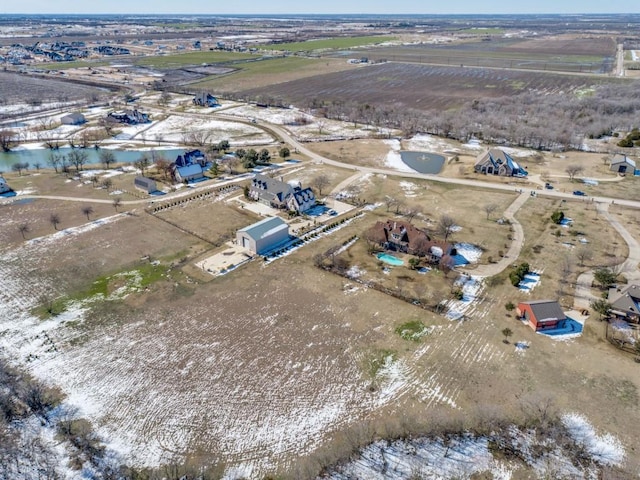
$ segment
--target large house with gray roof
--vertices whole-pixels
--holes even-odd
[[[491,175],[495,175],[511,177],[511,176],[522,177],[528,175],[528,172],[517,163],[512,157],[502,150],[493,148],[478,156],[474,168],[475,172]]]
[[[266,254],[289,241],[289,227],[287,223],[279,217],[268,217],[261,221],[238,230],[236,236],[236,240],[238,245],[249,250],[254,253],[260,255]]]
[[[608,301],[611,306],[611,314],[618,318],[620,318],[635,323],[640,323],[640,284],[636,283],[632,283],[619,287],[614,287],[609,290]]]
[[[262,174],[256,174],[251,183],[248,194],[249,198],[278,209],[286,209],[301,213],[315,206],[316,202],[315,196],[311,188],[304,188],[292,185],[281,180],[275,179]]]

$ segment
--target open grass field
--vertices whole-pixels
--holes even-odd
[[[286,43],[260,46],[260,48],[274,50],[300,52],[310,52],[318,50],[323,50],[346,49],[393,41],[398,37],[388,36],[359,36],[357,37],[342,37],[326,39],[313,40],[302,42]]]
[[[344,61],[335,59],[314,59],[299,57],[277,57],[259,61],[240,64],[235,66],[239,69],[229,75],[215,76],[190,84],[191,87],[204,89],[208,88],[221,92],[236,92],[250,88],[264,87],[280,83],[353,68]]]
[[[615,81],[615,79],[560,75],[552,73],[509,70],[501,70],[454,66],[430,66],[406,63],[387,63],[317,76],[256,89],[245,90],[246,94],[256,96],[260,94],[276,96],[292,103],[304,104],[315,98],[328,102],[354,102],[366,104],[393,104],[400,108],[431,109],[450,109],[477,98],[495,98],[526,92],[534,92],[542,95],[561,92],[570,94],[601,83]]]
[[[200,52],[190,52],[179,54],[148,56],[132,59],[135,65],[159,68],[172,68],[193,65],[234,62],[234,61],[255,59],[260,57],[248,53],[213,51],[204,51]]]
[[[534,290],[536,298],[560,298],[561,303],[569,307],[574,303],[571,296],[572,286],[580,273],[590,269],[619,263],[628,253],[627,245],[607,221],[597,214],[594,204],[586,200],[567,201],[548,199],[538,197],[529,200],[516,216],[523,226],[525,235],[525,242],[519,261],[527,261],[533,270],[544,271],[542,284]],[[566,217],[574,220],[569,228],[554,225],[550,218],[552,213],[557,210],[562,211]],[[577,255],[584,250],[590,251],[592,257],[581,262]],[[586,239],[586,244],[580,239]]]
[[[372,60],[380,60],[457,66],[539,70],[548,71],[607,74],[612,70],[615,53],[615,42],[609,37],[589,37],[560,36],[535,39],[508,39],[492,37],[490,41],[464,42],[448,45],[430,45],[426,44],[395,46],[364,50],[361,54]]]

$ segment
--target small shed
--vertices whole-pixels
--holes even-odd
[[[83,114],[78,112],[74,112],[63,116],[60,120],[63,125],[78,125],[85,124],[86,120]]]
[[[636,162],[630,159],[625,155],[620,154],[616,154],[613,158],[610,165],[610,171],[622,174],[629,173],[634,174],[636,167]]]
[[[519,302],[516,312],[519,318],[526,320],[531,327],[536,331],[546,330],[558,327],[559,322],[567,319],[559,303],[553,300],[538,300],[540,301]]]
[[[150,194],[157,191],[157,187],[156,183],[153,179],[142,176],[137,176],[134,180],[135,187],[146,192]]]
[[[287,223],[279,217],[268,217],[261,221],[239,230],[236,237],[238,245],[260,255],[268,253],[289,240],[289,227]]]

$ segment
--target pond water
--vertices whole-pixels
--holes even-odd
[[[10,171],[12,165],[19,162],[28,162],[32,170],[35,163],[40,163],[41,168],[51,168],[46,164],[50,154],[66,155],[73,150],[69,147],[64,147],[57,150],[41,149],[30,149],[18,150],[7,152],[0,152],[0,171]],[[150,159],[154,156],[163,155],[168,161],[174,161],[177,156],[184,153],[184,149],[158,149],[141,151],[137,150],[115,150],[109,149],[115,156],[116,162],[121,163],[131,163],[139,159],[143,153],[148,155]],[[87,164],[100,164],[100,153],[103,149],[88,148],[82,150],[88,153],[88,160]]]
[[[404,261],[392,255],[385,253],[380,253],[375,256],[379,259],[379,260],[385,263],[395,266],[399,266],[404,265]]]
[[[429,174],[439,174],[445,162],[445,157],[434,153],[415,151],[401,151],[400,153],[402,161],[408,166],[420,173]]]

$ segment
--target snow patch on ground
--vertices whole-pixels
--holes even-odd
[[[416,196],[416,192],[419,188],[418,185],[412,182],[406,181],[401,181],[399,184],[400,188],[404,191],[406,197],[414,197]]]
[[[445,317],[451,320],[462,320],[464,317],[472,312],[477,299],[483,288],[482,278],[465,275],[461,275],[456,281],[454,285],[462,290],[463,296],[461,300],[450,300],[447,304],[448,309]]]
[[[405,172],[415,172],[415,170],[411,168],[402,161],[400,152],[401,148],[400,141],[398,140],[384,140],[384,143],[390,147],[390,151],[386,155],[384,163],[386,167]]]
[[[607,465],[618,466],[622,465],[625,457],[625,449],[619,440],[611,434],[607,434],[599,435],[594,428],[585,417],[577,413],[570,413],[562,416],[562,421],[565,426],[576,443],[584,446],[591,457],[601,464]]]
[[[541,272],[528,272],[524,277],[522,281],[518,285],[519,290],[524,292],[529,293],[538,285],[540,284],[541,280]]]
[[[414,151],[418,151],[441,152],[454,150],[452,143],[438,137],[433,136],[431,135],[421,134],[413,137],[405,142],[406,150]]]
[[[414,478],[441,480],[456,478],[471,478],[479,474],[489,474],[488,478],[511,480],[513,473],[522,469],[518,464],[502,458],[494,458],[490,448],[490,441],[506,445],[518,451],[523,462],[535,472],[536,478],[599,478],[598,469],[593,465],[578,468],[570,457],[576,445],[567,445],[562,448],[551,438],[540,437],[534,430],[523,430],[511,425],[505,432],[490,437],[476,436],[468,433],[443,437],[422,437],[392,441],[380,440],[368,445],[347,463],[332,468],[321,478],[335,480],[365,479],[370,480],[404,480]],[[592,460],[601,465],[620,466],[624,459],[624,449],[618,440],[608,434],[598,436],[588,422],[580,414],[566,414],[562,420],[575,442],[585,447]]]
[[[456,257],[462,257],[468,263],[477,263],[482,255],[483,251],[482,249],[472,244],[463,242],[454,244],[454,248],[456,249],[457,253]],[[455,264],[458,264],[457,260]]]
[[[180,143],[191,134],[207,136],[207,143],[217,143],[223,140],[229,140],[233,146],[256,145],[263,145],[272,143],[274,139],[257,127],[238,122],[190,116],[173,115],[154,125],[144,132],[144,137],[151,142],[157,138],[167,141]]]

